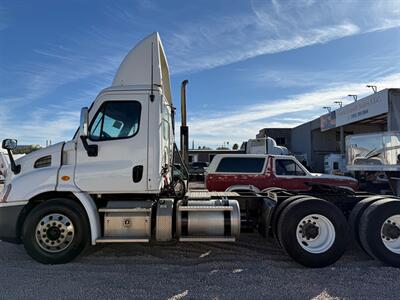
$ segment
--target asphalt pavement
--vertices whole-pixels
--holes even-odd
[[[284,254],[274,243],[270,243],[255,233],[242,234],[239,243],[180,243],[164,245],[156,244],[123,244],[92,247],[87,253],[71,263],[63,265],[42,265],[32,260],[26,253],[22,245],[16,245],[0,242],[0,298],[5,299],[157,299],[323,299],[397,299],[400,280],[400,269],[384,266],[380,263],[369,258],[353,245],[335,265],[321,269],[308,269],[297,264]]]

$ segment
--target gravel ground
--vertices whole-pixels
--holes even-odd
[[[89,298],[106,299],[110,298],[169,299],[332,299],[344,298],[349,299],[398,299],[400,269],[382,266],[379,262],[370,259],[355,247],[350,247],[345,256],[333,266],[322,269],[308,269],[298,265],[289,258],[275,245],[266,241],[255,233],[246,233],[241,236],[240,242],[231,244],[211,243],[186,243],[163,245],[122,244],[92,247],[87,254],[68,264],[48,266],[37,263],[28,257],[22,245],[16,245],[0,242],[0,258],[1,262],[0,281],[0,298],[5,299],[21,298],[36,299],[66,299]]]

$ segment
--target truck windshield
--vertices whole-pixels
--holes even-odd
[[[141,106],[138,101],[112,101],[108,102],[105,102],[99,110],[90,128],[90,140],[106,140],[132,137],[138,132],[140,120]]]

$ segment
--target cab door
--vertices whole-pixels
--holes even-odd
[[[147,191],[147,169],[148,125],[148,94],[120,95],[116,94],[106,95],[96,101],[89,114],[89,132],[87,140],[88,145],[98,145],[97,155],[89,156],[80,137],[77,135],[77,149],[75,173],[75,184],[83,191],[95,193],[142,193]]]
[[[310,181],[310,177],[302,167],[295,161],[289,158],[274,158],[275,171],[275,175],[274,186],[275,186],[290,190],[309,190],[310,188],[306,183]]]

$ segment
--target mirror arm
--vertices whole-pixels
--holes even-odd
[[[89,145],[87,142],[87,136],[80,136],[81,139],[84,147],[87,152],[87,153],[89,157],[96,157],[98,154],[98,145]]]
[[[11,151],[10,149],[7,149],[7,152],[9,156],[10,162],[10,167],[12,172],[16,175],[20,173],[21,169],[21,165],[16,165]]]

